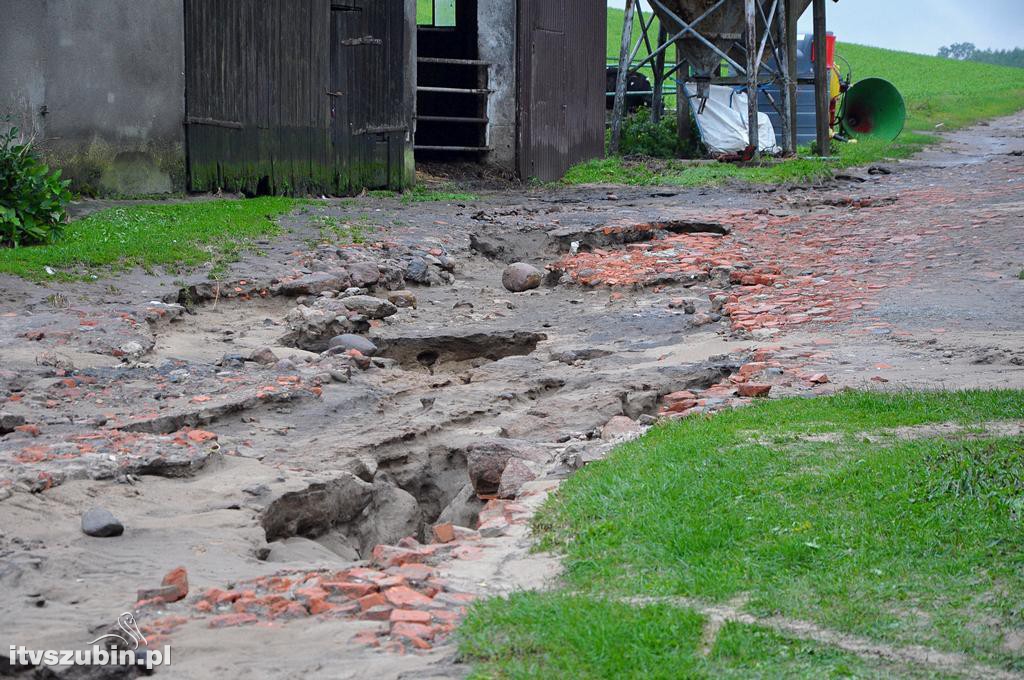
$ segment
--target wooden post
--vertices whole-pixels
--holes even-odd
[[[827,61],[827,39],[826,0],[813,0],[814,53],[815,59],[814,66],[815,82],[816,136],[819,155],[825,157],[831,155],[830,142],[830,94],[829,77]]]
[[[783,79],[782,90],[782,145],[784,155],[788,156],[795,153],[795,146],[793,130],[795,123],[793,111],[792,100],[795,94],[793,87],[792,75],[789,57],[789,43],[791,39],[788,29],[787,8],[787,0],[778,0],[777,17],[777,28],[779,36],[778,49],[776,54],[779,68]]]
[[[797,43],[799,14],[795,11],[795,7],[800,4],[798,0],[785,0],[787,11],[788,37],[787,50],[788,58],[790,89],[790,108],[792,125],[791,134],[791,144],[794,151],[798,148],[798,128],[799,124],[797,103],[798,99],[798,76]]]
[[[755,158],[759,153],[758,106],[758,77],[759,65],[756,60],[757,56],[756,0],[745,0],[746,34],[746,57],[748,112],[748,143],[754,150]]]
[[[691,142],[692,125],[690,114],[690,103],[685,88],[685,84],[689,77],[689,65],[683,56],[682,41],[677,41],[675,47],[677,68],[675,76],[677,84],[677,133],[680,149],[688,149]]]
[[[662,114],[664,95],[664,88],[665,80],[664,75],[666,55],[667,49],[660,52],[655,58],[653,66],[654,70],[654,88],[652,100],[652,120],[656,123],[660,122]],[[666,44],[668,38],[666,29],[663,23],[658,19],[659,25],[657,47],[659,49]]]
[[[623,31],[621,42],[620,55],[612,117],[612,130],[610,146],[610,153],[616,156],[619,152],[621,143],[622,125],[625,112],[625,104],[628,75],[631,64],[632,30],[635,11],[635,0],[626,0]]]

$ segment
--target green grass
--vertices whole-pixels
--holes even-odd
[[[344,245],[365,243],[369,233],[375,229],[373,223],[367,219],[358,219],[355,223],[344,221],[336,217],[323,215],[311,218],[310,223],[319,229],[319,238],[310,240],[311,247],[321,244]]]
[[[479,196],[474,194],[454,191],[452,187],[446,185],[438,189],[430,189],[420,186],[416,186],[411,190],[403,193],[389,190],[375,190],[366,193],[370,196],[376,198],[393,198],[400,199],[402,203],[407,205],[417,203],[443,202],[464,203],[479,200]]]
[[[253,239],[281,233],[275,219],[295,209],[302,201],[286,198],[266,197],[248,200],[220,200],[158,205],[128,206],[103,210],[71,223],[59,241],[49,245],[0,250],[0,272],[35,280],[89,280],[99,272],[140,267],[148,270],[161,265],[176,272],[212,262],[216,273],[228,262],[234,261]],[[55,270],[54,276],[47,274],[45,267]]]
[[[692,418],[656,429],[568,480],[537,516],[535,524],[542,546],[564,552],[566,588],[599,599],[610,595],[685,596],[716,603],[744,596],[747,610],[760,615],[778,614],[895,644],[922,644],[948,651],[962,651],[986,663],[1024,671],[1024,656],[1002,648],[1004,632],[1024,629],[1024,623],[1024,437],[983,437],[974,426],[987,420],[1024,419],[1024,391],[971,391],[942,393],[842,393],[830,398],[778,400],[705,418]],[[954,421],[975,428],[973,437],[898,438],[879,429]],[[505,605],[487,602],[480,612]]]
[[[805,158],[780,162],[768,161],[756,168],[722,164],[714,169],[677,163],[630,161],[614,158],[594,160],[572,168],[563,181],[568,184],[601,183],[613,184],[699,186],[715,185],[731,179],[759,183],[805,182],[827,177],[837,169],[860,166],[888,159],[906,158],[938,139],[934,131],[955,129],[989,118],[1010,114],[1024,107],[1024,70],[971,62],[965,62],[844,43],[840,43],[837,52],[852,64],[855,81],[868,77],[881,77],[891,81],[903,93],[908,109],[908,121],[903,135],[894,143],[833,144],[834,161]],[[624,11],[610,8],[607,41],[608,55],[617,55],[619,51]],[[808,149],[801,149],[801,156],[811,155]]]
[[[710,678],[892,678],[897,668],[810,642],[790,639],[763,628],[733,623],[724,625],[705,655],[701,649],[702,634],[707,623],[704,616],[687,609],[663,605],[637,606],[555,593],[519,593],[507,599],[474,608],[459,631],[461,654],[476,663],[472,678],[641,678],[645,679]],[[921,672],[917,677],[933,677]]]

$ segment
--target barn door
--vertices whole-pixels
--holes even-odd
[[[604,93],[607,7],[604,0],[565,0],[561,2],[546,0],[520,0],[520,39],[518,49],[519,77],[519,141],[518,158],[519,174],[524,178],[534,177],[546,181],[559,179],[571,165],[604,154]]]
[[[408,15],[405,0],[334,0],[331,4],[331,81],[326,94],[331,100],[332,136],[339,167],[347,174],[339,179],[339,184],[350,189],[389,187],[399,189],[409,184],[405,155],[407,147],[411,149],[411,104],[415,84],[410,80],[411,56],[410,34],[414,36],[415,14]]]

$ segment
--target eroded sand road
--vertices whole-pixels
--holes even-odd
[[[1024,114],[960,132],[914,160],[851,172],[824,187],[773,190],[605,188],[486,192],[469,206],[366,198],[332,203],[286,219],[291,234],[235,266],[226,281],[130,274],[90,284],[38,286],[4,277],[0,287],[0,656],[14,643],[38,649],[80,648],[132,610],[151,644],[171,644],[174,665],[158,672],[169,677],[456,677],[465,673],[445,639],[472,596],[542,586],[558,575],[554,559],[529,554],[524,520],[547,488],[653,419],[727,407],[771,387],[771,396],[820,393],[846,386],[1024,386],[1024,185]],[[500,284],[505,264],[522,259],[549,272],[540,289],[515,295]],[[80,516],[95,505],[113,512],[126,528],[118,538],[84,536]],[[361,228],[366,244],[315,247],[326,217]],[[139,605],[139,590],[158,589],[167,571],[186,568],[190,594],[175,603],[174,587]],[[379,350],[374,359],[328,348],[331,338],[348,333],[370,338]],[[452,535],[431,528],[440,522],[480,530]]]

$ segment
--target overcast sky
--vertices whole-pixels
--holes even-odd
[[[979,48],[1003,48],[1024,47],[1024,0],[840,0],[839,4],[827,2],[829,29],[844,41],[934,55],[940,46],[958,42],[973,42]],[[801,23],[800,30],[809,32],[811,28],[811,12],[809,8]],[[624,7],[624,0],[609,0],[609,6]]]

